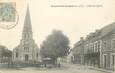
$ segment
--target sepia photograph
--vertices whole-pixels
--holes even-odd
[[[115,71],[115,1],[113,0],[40,0],[0,0],[0,73],[114,73]]]

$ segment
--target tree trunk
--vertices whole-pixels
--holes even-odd
[[[8,69],[10,65],[10,60],[8,56]]]
[[[57,58],[52,58],[52,65],[53,63],[56,67],[57,65]]]

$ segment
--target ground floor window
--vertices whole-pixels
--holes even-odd
[[[105,69],[107,66],[107,55],[105,53],[103,56],[103,65]]]
[[[114,65],[115,65],[115,54],[112,54],[111,57],[111,64]]]

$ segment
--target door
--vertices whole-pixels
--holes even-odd
[[[106,68],[107,64],[107,55],[104,55],[104,68]]]
[[[115,69],[115,54],[112,54],[111,57],[111,68],[114,69]]]
[[[28,61],[29,60],[29,56],[27,55],[25,55],[25,61]]]

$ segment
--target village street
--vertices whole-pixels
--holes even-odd
[[[17,69],[0,69],[0,73],[111,73],[113,72],[103,70],[97,69],[94,68],[81,65],[71,64],[62,64],[64,65],[60,68],[48,68],[50,69],[43,68],[29,67]]]

